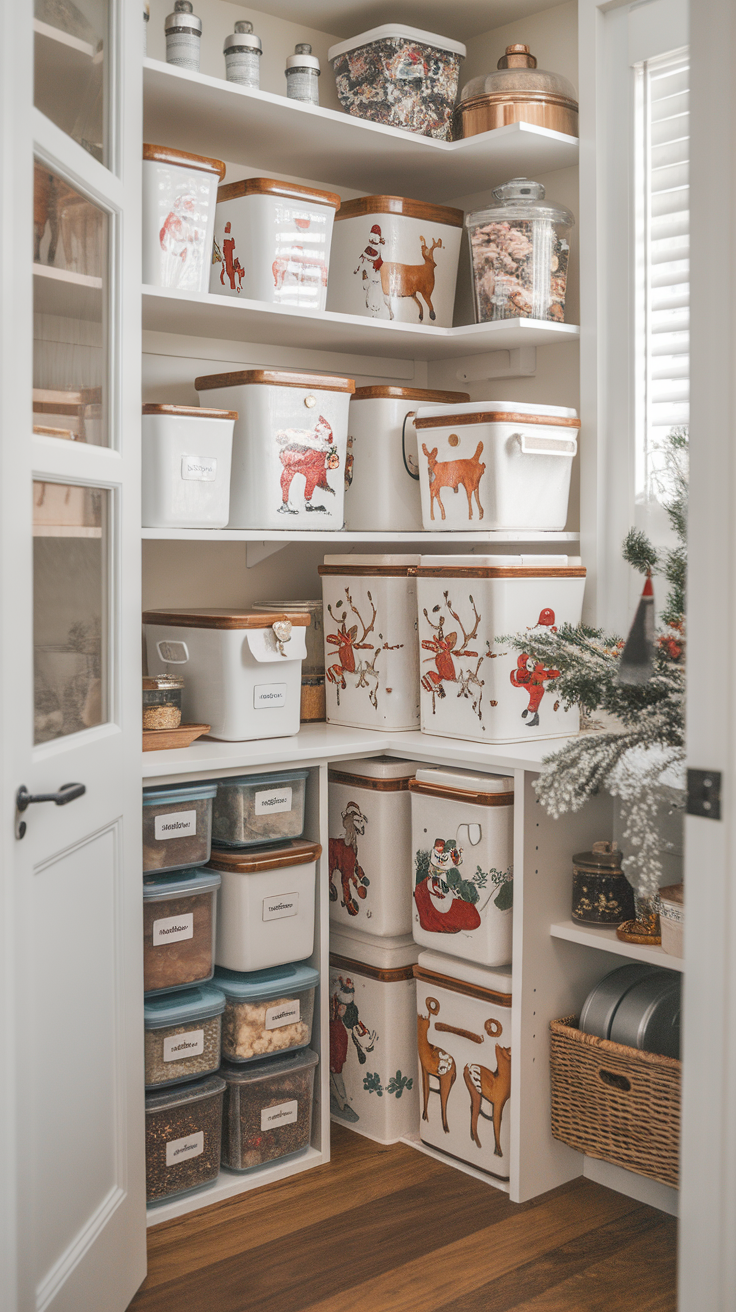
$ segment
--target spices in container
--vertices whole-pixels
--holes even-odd
[[[175,0],[174,12],[166,17],[165,24],[166,48],[166,62],[177,67],[199,73],[202,30],[202,20],[193,13],[193,5],[190,0]]]
[[[213,842],[217,847],[243,848],[259,844],[273,843],[301,837],[304,827],[305,783],[308,770],[231,777],[220,780],[213,810]]]
[[[222,1164],[232,1170],[247,1171],[273,1160],[305,1151],[310,1144],[315,1070],[319,1059],[314,1051],[307,1049],[296,1054],[258,1062],[246,1069],[224,1062],[220,1072],[226,1085],[222,1140]]]
[[[223,1096],[226,1088],[224,1080],[216,1074],[173,1089],[159,1090],[146,1095],[146,1180],[147,1202],[156,1204],[176,1195],[190,1193],[205,1187],[216,1179],[219,1173],[222,1127]]]
[[[317,105],[319,104],[319,92],[318,81],[320,74],[319,60],[312,53],[312,46],[308,43],[298,43],[295,47],[295,53],[287,58],[285,72],[287,87],[287,98]]]
[[[254,34],[252,22],[241,20],[234,23],[234,33],[226,38],[223,47],[226,69],[226,81],[253,89],[260,89],[260,59],[262,55],[262,44],[260,38]]]
[[[604,926],[615,926],[632,919],[635,913],[633,889],[622,869],[622,854],[615,842],[601,841],[593,843],[591,850],[573,855],[572,919],[580,923]]]
[[[321,722],[326,720],[326,703],[325,680],[323,676],[322,678],[303,678],[301,686],[300,722]]]
[[[213,801],[217,791],[217,785],[204,782],[199,783],[147,788],[143,790],[143,871],[164,872],[206,864],[210,857]]]
[[[494,204],[485,210],[466,214],[465,225],[468,229],[476,323],[521,317],[563,322],[564,316],[569,255],[569,233],[575,219],[567,209],[551,203],[544,204],[545,190],[543,184],[516,177],[493,190]]]
[[[222,1045],[223,1056],[233,1063],[251,1062],[262,1057],[306,1046],[311,1040],[315,989],[319,980],[319,971],[305,963],[296,963],[264,970],[245,973],[217,967],[214,983],[226,998],[223,1020]]]
[[[183,677],[163,675],[150,677],[145,675],[142,680],[143,694],[143,715],[142,724],[143,730],[161,730],[179,728],[182,716],[182,692],[184,685]]]
[[[144,992],[169,992],[185,985],[207,981],[213,975],[216,914],[215,896],[220,884],[220,876],[212,871],[195,869],[162,876],[143,876]]]
[[[145,1055],[145,1088],[176,1084],[217,1071],[220,1063],[222,1015],[226,1000],[220,990],[210,985],[202,985],[148,998],[144,1002]]]

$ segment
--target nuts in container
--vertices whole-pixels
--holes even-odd
[[[220,1071],[226,1085],[225,1102],[223,1110],[222,1164],[232,1170],[247,1171],[270,1161],[307,1150],[310,1142],[315,1069],[320,1059],[310,1048],[300,1052],[258,1062],[244,1069],[224,1061]]]
[[[163,993],[210,979],[213,973],[216,912],[216,893],[221,881],[219,875],[212,871],[195,869],[178,872],[167,876],[143,876],[144,986],[144,992]]]
[[[144,676],[142,682],[143,717],[142,726],[144,731],[174,729],[180,727],[182,716],[182,694],[185,682],[180,676],[161,675],[157,676]]]
[[[305,963],[296,963],[247,973],[216,967],[214,983],[226,998],[222,1035],[222,1055],[233,1063],[250,1062],[269,1055],[303,1047],[311,1041],[315,989],[319,979],[319,971]]]
[[[544,201],[545,189],[543,184],[516,177],[493,190],[494,203],[490,208],[465,215],[465,225],[468,229],[476,322],[522,317],[563,322],[569,257],[569,232],[574,223],[573,215],[563,207]]]

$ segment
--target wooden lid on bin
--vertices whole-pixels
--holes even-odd
[[[527,565],[496,567],[486,567],[480,566],[420,566],[412,568],[411,573],[419,578],[484,579],[552,578],[585,578],[587,572],[584,566],[560,566]]]
[[[295,200],[310,201],[339,210],[342,204],[338,194],[302,185],[285,182],[269,178],[257,177],[245,179],[219,187],[217,197],[218,203],[251,195],[274,195]]]
[[[229,373],[196,377],[194,385],[198,392],[220,388],[255,384],[285,386],[311,390],[323,390],[352,393],[356,390],[354,380],[346,377],[302,373],[293,371],[256,369],[236,371]]]
[[[366,977],[379,982],[388,983],[400,982],[413,979],[413,965],[408,965],[395,968],[380,968],[331,952],[329,956],[330,967]]]
[[[514,805],[514,793],[512,789],[495,792],[489,792],[458,787],[454,788],[439,784],[426,782],[415,778],[408,781],[409,790],[413,793],[488,807]]]
[[[562,427],[580,429],[582,421],[577,417],[525,414],[509,410],[501,411],[479,409],[475,412],[460,414],[447,414],[424,416],[418,416],[414,424],[418,430],[431,428],[455,426],[460,427],[477,424],[498,423],[510,423],[522,425],[538,425],[557,428]]]
[[[143,160],[158,162],[175,166],[182,166],[201,171],[209,172],[218,174],[220,179],[224,178],[226,171],[225,162],[211,157],[203,157],[199,155],[149,143],[143,143]]]
[[[443,988],[462,995],[481,999],[503,1007],[512,1007],[512,993],[502,993],[444,975],[427,969],[417,963],[413,968],[413,974],[415,978],[439,988]],[[441,1030],[443,1027],[441,1023],[435,1027]],[[476,1036],[477,1040],[482,1041],[482,1036]]]
[[[282,846],[271,846],[267,848],[234,850],[212,848],[211,859],[206,868],[229,872],[249,874],[272,869],[283,868],[316,862],[322,854],[321,844],[300,840],[292,840]]]
[[[471,401],[468,393],[427,389],[407,388],[390,385],[380,385],[362,387],[355,390],[353,401],[385,398],[427,402],[433,404],[461,404]]]
[[[335,217],[336,222],[346,219],[374,214],[386,214],[401,215],[418,219],[430,223],[462,228],[464,221],[464,211],[457,209],[413,200],[396,196],[375,195],[361,197],[342,203],[340,210]]]
[[[171,415],[179,417],[213,418],[217,419],[238,420],[238,411],[213,408],[207,408],[196,406],[189,406],[170,404],[147,403],[142,406],[142,415]]]
[[[210,608],[194,609],[176,608],[168,610],[149,610],[144,612],[142,619],[144,624],[167,626],[230,630],[247,630],[270,628],[277,622],[287,622],[296,627],[308,627],[312,621],[309,613],[259,612]]]

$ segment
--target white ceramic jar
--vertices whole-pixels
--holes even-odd
[[[334,224],[327,309],[375,319],[448,327],[452,326],[458,262],[464,211],[393,196],[367,196],[343,203]]]
[[[317,313],[325,310],[330,252],[334,217],[341,204],[338,194],[261,177],[246,179],[218,188],[215,227],[215,242],[209,289],[214,293],[245,297],[279,305],[299,306]]]
[[[143,144],[142,198],[143,214],[143,284],[196,293],[206,293],[209,288],[218,181],[225,177],[225,162],[151,144]]]
[[[326,719],[331,723],[390,731],[415,729],[419,722],[419,657],[417,639],[416,588],[413,572],[421,559],[416,555],[357,555],[327,556],[319,570],[322,579],[324,611],[326,690]]]
[[[239,416],[234,432],[229,526],[233,527],[286,530],[339,530],[343,527],[344,483],[349,399],[354,390],[353,379],[280,370],[250,370],[197,378],[194,383],[202,402],[236,408]]]
[[[580,725],[577,708],[565,709],[554,691],[559,672],[500,641],[509,635],[555,631],[563,623],[580,623],[586,572],[579,557],[551,555],[521,556],[452,556],[423,556],[416,573],[419,634],[421,649],[421,706],[422,732],[489,743],[517,742],[534,738],[554,738],[576,734]]]
[[[146,527],[221,528],[226,526],[229,514],[230,476],[233,429],[238,412],[165,404],[145,404],[142,409],[142,525]]]
[[[216,966],[240,972],[257,971],[308,958],[312,953],[314,940],[316,864],[322,851],[320,844],[292,839],[281,846],[239,851],[214,848],[208,868],[218,871],[222,880],[218,894],[218,921],[215,954]]]
[[[540,530],[563,531],[566,525],[572,463],[577,451],[577,438],[580,422],[575,409],[516,402],[473,402],[454,407],[422,406],[417,409],[416,423],[423,528],[434,531]]]

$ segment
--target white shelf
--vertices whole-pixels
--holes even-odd
[[[33,526],[33,537],[72,538],[102,538],[102,528],[98,526],[62,525],[51,525],[41,524]]]
[[[321,1150],[311,1147],[301,1156],[281,1161],[244,1173],[238,1173],[221,1170],[216,1181],[206,1189],[154,1206],[147,1206],[147,1226],[152,1227],[194,1211],[265,1186],[323,1164],[327,1159]]]
[[[33,262],[34,312],[96,322],[102,321],[102,278],[92,275],[87,275]]]
[[[341,530],[337,531],[299,531],[256,529],[168,529],[143,527],[142,535],[143,540],[178,540],[208,542],[274,542],[286,545],[297,542],[324,542],[338,546],[342,544],[370,544],[392,543],[403,550],[415,545],[422,547],[430,543],[440,545],[444,544],[463,543],[478,545],[511,543],[536,544],[578,543],[580,533],[564,532],[509,531],[486,531],[472,532],[452,531],[440,533],[430,531],[410,533]]]
[[[529,177],[578,163],[578,139],[529,124],[512,124],[452,144],[359,119],[341,112],[295,102],[267,92],[249,90],[212,77],[182,71],[157,60],[144,60],[144,139],[263,170],[267,174],[284,174],[358,190],[366,194],[399,194],[436,203],[495,186],[513,176]]]
[[[551,937],[557,938],[595,948],[634,960],[680,972],[684,971],[684,960],[666,953],[660,946],[646,946],[622,942],[617,936],[614,928],[598,927],[586,927],[571,920],[566,920],[552,924],[550,928]]]

